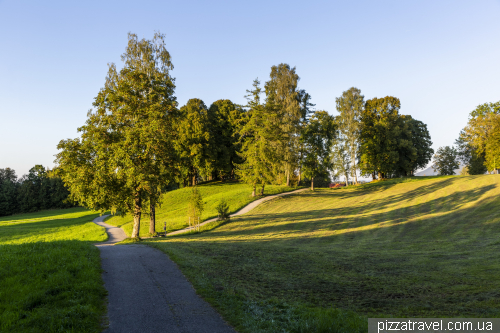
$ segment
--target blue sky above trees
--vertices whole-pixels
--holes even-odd
[[[0,168],[12,167],[20,177],[36,164],[52,167],[58,140],[77,137],[76,129],[84,124],[87,112],[104,81],[108,62],[114,62],[121,68],[120,55],[125,51],[128,31],[150,39],[156,29],[166,34],[167,47],[172,56],[178,101],[182,106],[191,98],[200,98],[207,104],[224,97],[236,103],[245,103],[245,90],[250,89],[253,79],[267,80],[271,66],[284,62],[296,67],[300,78],[299,87],[310,93],[317,109],[335,114],[335,98],[352,86],[360,88],[366,99],[391,95],[401,99],[401,113],[411,115],[427,124],[436,150],[440,146],[451,145],[467,122],[468,113],[479,104],[500,100],[500,46],[497,42],[500,31],[497,21],[500,10],[500,1],[377,1],[337,2],[327,1],[255,1],[250,4],[238,1],[120,1],[52,2],[0,0],[0,27],[2,44],[0,57]]]

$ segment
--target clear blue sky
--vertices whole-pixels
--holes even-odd
[[[109,61],[121,65],[120,56],[125,50],[128,32],[138,33],[139,37],[152,38],[155,29],[166,34],[168,49],[173,58],[177,100],[182,106],[189,98],[202,98],[207,105],[224,97],[243,104],[245,92],[257,76],[263,82],[267,79],[271,66],[283,62],[296,66],[300,79],[299,86],[309,92],[318,110],[323,109],[335,114],[335,98],[352,86],[360,88],[366,99],[390,95],[400,98],[402,105],[401,112],[427,123],[435,148],[452,144],[467,121],[468,113],[479,104],[500,100],[500,0],[458,1],[271,1],[49,1],[0,0],[0,168],[12,167],[20,177],[36,164],[52,167],[59,140],[77,137],[77,127],[83,125],[94,98],[103,85]]]

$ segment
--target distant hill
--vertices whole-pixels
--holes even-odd
[[[415,176],[432,176],[439,175],[439,172],[433,170],[432,166],[429,167],[419,172],[415,173]],[[464,165],[460,163],[460,164],[459,168],[454,170],[455,174],[456,175],[460,175],[461,170],[463,169]]]

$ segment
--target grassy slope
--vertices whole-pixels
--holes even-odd
[[[247,185],[243,183],[233,182],[210,182],[198,186],[200,192],[205,203],[205,209],[202,215],[202,221],[217,216],[216,207],[220,200],[224,198],[229,205],[231,213],[235,212],[260,197],[251,198],[251,188]],[[187,209],[192,187],[188,187],[169,192],[164,195],[162,206],[156,210],[156,231],[163,232],[163,223],[167,221],[167,231],[179,230],[188,226],[187,215]],[[130,237],[132,230],[132,216],[128,215],[124,217],[115,216],[105,221],[107,223],[116,226],[120,226]],[[293,190],[294,188],[283,186],[267,185],[265,188],[265,195],[275,194]],[[146,236],[149,231],[149,216],[146,213],[141,220],[141,227],[140,236]]]
[[[80,208],[59,210],[51,210],[34,213],[9,216],[0,218],[0,332],[86,332],[99,331],[101,318],[105,309],[102,300],[105,295],[101,277],[99,251],[90,242],[102,241],[107,239],[104,229],[90,222],[99,215]]]
[[[201,294],[214,304],[233,325],[245,332],[268,332],[285,327],[292,331],[308,331],[292,324],[298,318],[297,309],[304,305],[318,309],[336,307],[352,310],[366,317],[389,316],[412,317],[500,317],[500,200],[500,175],[459,177],[430,177],[398,183],[393,181],[335,190],[325,189],[280,198],[260,206],[251,212],[209,232],[147,243],[168,253],[179,265]]]

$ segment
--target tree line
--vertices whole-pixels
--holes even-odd
[[[28,174],[18,178],[14,170],[10,168],[0,169],[0,216],[13,215],[11,214],[33,212],[46,209],[65,208],[73,207],[74,203],[67,200],[69,193],[61,178],[57,176],[55,171],[44,168],[42,165],[37,165],[30,169]]]
[[[433,154],[429,133],[425,124],[409,116],[400,114],[400,100],[394,97],[375,98],[366,101],[358,88],[350,88],[336,99],[337,117],[325,111],[314,111],[310,95],[298,86],[299,78],[296,68],[284,63],[271,67],[269,79],[262,85],[257,78],[246,94],[247,105],[239,105],[227,99],[219,100],[208,106],[200,99],[191,99],[183,106],[179,108],[175,95],[175,80],[171,75],[173,65],[162,34],[156,33],[152,40],[140,39],[134,34],[129,34],[128,45],[122,57],[125,66],[120,70],[110,63],[104,86],[97,94],[85,125],[79,128],[80,138],[61,140],[56,161],[58,173],[70,191],[70,198],[91,209],[132,214],[134,220],[132,237],[138,237],[141,217],[145,211],[150,217],[150,234],[155,232],[155,207],[161,203],[161,194],[172,187],[193,186],[203,180],[237,178],[249,184],[255,197],[259,188],[262,195],[266,184],[285,184],[289,186],[309,181],[312,188],[318,179],[326,181],[343,176],[357,180],[357,175],[370,175],[375,179],[412,175],[415,170],[426,165]]]

